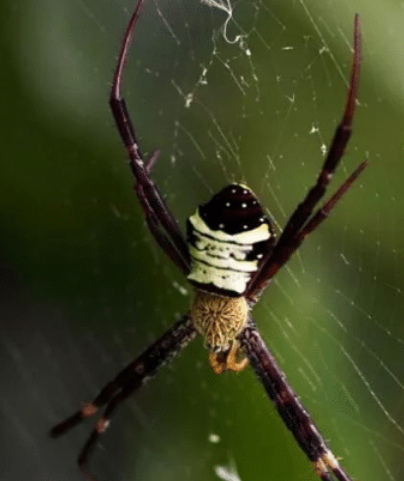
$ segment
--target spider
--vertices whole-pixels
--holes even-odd
[[[135,179],[135,189],[151,233],[164,252],[184,274],[195,289],[195,295],[188,312],[102,389],[92,402],[86,404],[74,414],[52,428],[51,436],[58,437],[94,414],[105,405],[104,412],[96,423],[78,458],[79,467],[88,479],[95,480],[88,471],[88,461],[99,437],[107,428],[111,416],[119,405],[139,388],[164,364],[171,360],[200,333],[203,339],[213,371],[218,375],[226,370],[238,372],[250,364],[282,419],[312,464],[315,474],[324,481],[353,481],[340,465],[263,340],[251,315],[251,310],[268,283],[298,248],[305,238],[323,222],[337,203],[367,166],[367,160],[361,163],[323,206],[314,210],[321,199],[344,152],[350,136],[357,96],[360,61],[360,35],[359,16],[355,15],[352,65],[345,109],[342,119],[336,130],[323,165],[315,183],[290,217],[277,241],[270,218],[266,216],[258,200],[250,188],[243,184],[234,183],[225,187],[205,204],[200,206],[187,222],[187,241],[150,175],[160,152],[154,150],[148,158],[143,158],[125,102],[121,95],[121,86],[124,69],[136,24],[146,0],[139,0],[127,26],[113,78],[110,100],[110,107],[129,157],[131,169]]]

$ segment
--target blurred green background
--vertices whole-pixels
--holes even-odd
[[[343,111],[351,58],[353,14],[360,12],[363,32],[361,84],[352,140],[331,191],[367,156],[371,165],[322,228],[312,235],[266,293],[253,313],[263,334],[297,392],[353,479],[370,481],[403,480],[404,424],[403,230],[404,186],[403,1],[233,1],[234,17],[222,36],[226,13],[193,0],[149,2],[140,21],[124,81],[125,95],[145,152],[157,147],[163,152],[153,175],[182,226],[195,207],[232,179],[249,183],[275,220],[278,232],[315,178],[322,161],[322,147],[328,143]],[[0,201],[1,429],[0,480],[81,480],[75,461],[92,422],[55,442],[46,437],[50,427],[97,393],[98,389],[187,309],[192,294],[185,280],[160,252],[147,231],[132,189],[133,181],[108,106],[108,94],[118,48],[134,2],[124,0],[16,1],[1,2],[2,102]],[[173,364],[120,409],[94,457],[91,467],[101,480],[299,480],[316,481],[316,476],[249,370],[215,377],[208,366],[206,353],[199,339]]]

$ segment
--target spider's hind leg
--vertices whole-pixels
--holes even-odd
[[[113,78],[109,103],[120,135],[128,154],[131,168],[135,181],[135,189],[145,214],[146,220],[151,232],[160,246],[167,255],[186,276],[189,272],[190,262],[188,248],[184,237],[178,223],[166,204],[165,200],[152,180],[149,175],[158,157],[158,151],[153,151],[149,157],[144,161],[133,124],[132,122],[122,94],[122,79],[135,27],[146,0],[139,0],[128,24],[121,47],[117,64]]]

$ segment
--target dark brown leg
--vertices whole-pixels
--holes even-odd
[[[84,405],[80,410],[65,420],[53,427],[50,433],[52,437],[59,437],[86,419],[94,415],[100,407],[106,405],[105,411],[95,426],[79,457],[79,465],[88,478],[92,479],[87,470],[88,459],[94,448],[100,434],[104,432],[109,423],[110,417],[118,405],[139,388],[156,373],[158,369],[178,355],[185,346],[196,337],[196,330],[187,316],[178,322],[153,344],[116,376],[116,378],[104,387],[93,401]]]
[[[147,0],[139,0],[134,12],[129,22],[122,45],[113,79],[110,97],[110,105],[117,127],[128,153],[132,172],[136,180],[135,189],[145,214],[150,230],[160,246],[168,256],[186,275],[189,271],[190,265],[190,258],[185,240],[176,220],[169,210],[163,197],[151,179],[149,174],[158,156],[158,151],[154,151],[144,162],[139,146],[131,119],[121,94],[121,86],[124,69],[133,35],[140,13]]]
[[[246,295],[251,302],[256,302],[259,295],[274,275],[293,253],[297,246],[296,239],[300,237],[300,231],[305,231],[305,235],[301,238],[300,243],[309,231],[304,227],[306,223],[310,223],[313,227],[310,232],[319,225],[321,220],[314,224],[310,218],[316,205],[324,195],[327,187],[344,153],[352,131],[352,123],[355,110],[358,88],[360,64],[360,33],[359,16],[356,14],[354,24],[354,48],[350,81],[345,109],[342,120],[336,130],[321,171],[314,186],[309,191],[302,203],[300,203],[289,219],[273,251],[269,253],[249,285]],[[337,200],[346,192],[366,165],[366,161],[360,165],[338,191],[342,193]],[[337,203],[334,201],[328,211]]]
[[[273,356],[262,339],[253,320],[249,319],[247,326],[238,337],[242,348],[249,360],[251,365],[286,426],[290,430],[303,451],[312,463],[315,473],[324,481],[333,481],[329,471],[333,473],[338,481],[353,481],[341,467],[303,405],[289,384],[285,375],[276,362]]]

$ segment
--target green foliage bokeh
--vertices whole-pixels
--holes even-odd
[[[265,35],[266,45],[251,30],[246,38],[252,50],[253,70],[239,48],[217,37],[218,56],[212,56],[212,34],[225,20],[224,14],[199,3],[177,6],[159,5],[180,40],[170,34],[151,1],[139,25],[124,84],[144,151],[163,150],[154,175],[180,222],[214,191],[233,178],[249,182],[281,226],[300,199],[321,165],[321,142],[328,143],[342,112],[351,57],[352,18],[356,10],[361,13],[364,43],[359,102],[353,138],[334,186],[366,156],[371,165],[324,227],[290,265],[297,281],[285,271],[256,315],[289,377],[311,411],[355,479],[388,480],[386,466],[374,458],[373,443],[387,439],[376,451],[396,477],[403,441],[377,407],[366,402],[369,392],[340,350],[345,346],[395,420],[400,418],[400,403],[383,383],[385,372],[366,371],[368,351],[375,352],[402,379],[402,354],[393,341],[380,335],[374,324],[351,320],[363,309],[399,339],[403,334],[400,317],[403,270],[403,144],[402,67],[396,60],[403,37],[393,1],[383,7],[376,2],[307,2],[257,2],[260,14],[247,2],[236,4],[236,20],[248,30],[249,24]],[[112,359],[106,377],[100,376],[83,393],[75,392],[58,404],[64,392],[73,393],[77,372],[69,370],[60,347],[61,377],[56,381],[46,372],[36,374],[50,380],[42,392],[57,419],[93,394],[111,376],[187,308],[190,296],[181,292],[188,285],[158,250],[145,227],[133,192],[131,175],[108,106],[108,94],[118,48],[132,3],[20,1],[2,5],[2,146],[0,211],[1,227],[0,252],[4,305],[13,297],[30,306],[51,306],[61,313],[72,337],[70,353],[78,341],[94,336]],[[134,417],[127,406],[113,427],[116,443],[105,441],[106,450],[93,463],[107,466],[114,479],[170,479],[218,480],[212,467],[236,462],[240,480],[316,480],[312,470],[250,373],[215,377],[210,373],[200,341],[182,356],[173,370],[167,370],[133,401]],[[37,427],[33,442],[55,452],[68,449],[69,457],[52,468],[62,480],[64,471],[79,479],[73,464],[87,432],[84,428],[71,444],[48,444]],[[233,58],[232,72],[255,72],[259,79],[259,92],[244,97],[221,61]],[[292,362],[302,362],[297,352],[307,349],[306,359],[317,368],[323,389],[317,396]],[[294,350],[274,320],[293,320],[301,330]],[[322,325],[330,312],[350,327],[350,335],[345,337]],[[28,331],[28,317],[7,313],[21,332]],[[177,87],[188,93],[198,85],[189,113]],[[205,61],[208,68],[206,89],[197,83]],[[216,121],[234,144],[228,145],[215,129]],[[325,360],[320,357],[329,344],[337,352]],[[365,338],[368,349],[358,353],[356,340]],[[53,337],[44,335],[57,358],[58,348]],[[314,118],[321,135],[308,136]],[[341,252],[352,261],[349,269],[341,261]],[[324,41],[332,54],[319,54]],[[239,30],[229,23],[229,39]],[[342,395],[341,384],[355,399]],[[271,173],[268,153],[277,168]],[[208,441],[217,432],[221,443]],[[29,387],[22,381],[20,395]],[[237,155],[227,154],[233,145]]]

